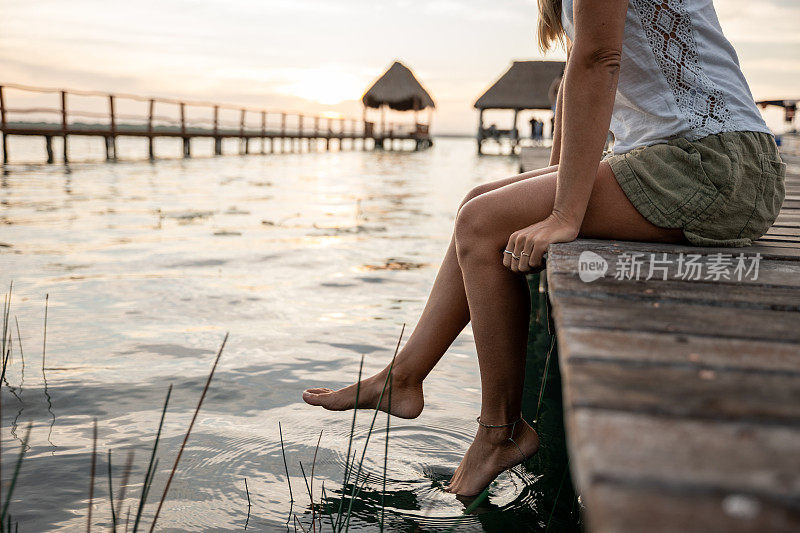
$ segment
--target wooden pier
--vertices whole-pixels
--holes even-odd
[[[335,118],[272,110],[247,108],[208,102],[186,101],[164,98],[149,98],[136,95],[45,88],[11,84],[0,85],[0,132],[4,165],[10,162],[8,136],[38,136],[43,138],[47,163],[54,163],[53,138],[60,138],[63,143],[63,163],[69,163],[68,140],[70,136],[102,137],[105,141],[106,160],[117,161],[117,138],[122,137],[147,138],[149,159],[156,159],[156,139],[160,137],[181,139],[183,157],[192,157],[192,139],[207,138],[214,140],[214,155],[223,155],[223,139],[239,139],[239,154],[299,151],[305,143],[307,152],[324,142],[324,150],[330,150],[333,142],[341,150],[348,144],[351,149],[394,149],[408,140],[415,150],[425,149],[432,144],[427,125],[385,123],[381,121],[380,128],[365,119]],[[49,95],[59,101],[57,106],[14,107],[10,105],[9,90],[25,92],[29,95]],[[95,107],[100,98],[108,111],[96,112],[70,108],[70,101],[77,96],[94,99]],[[129,106],[137,104],[146,106],[147,111],[139,114],[118,112],[123,102]],[[42,120],[11,120],[16,116],[39,116]],[[220,119],[223,112],[236,115],[236,122]],[[257,151],[251,144],[257,139],[261,141]],[[199,118],[189,118],[189,111],[203,116]]]
[[[585,507],[588,532],[800,532],[800,155],[785,154],[789,169],[786,184],[787,195],[780,216],[766,235],[748,248],[701,248],[689,246],[582,239],[549,247],[546,278],[557,334],[568,444],[573,477]],[[706,271],[725,253],[735,257],[742,253],[751,261],[760,253],[757,279],[679,279],[679,258],[698,253]],[[613,266],[635,255],[665,261],[669,269],[650,279],[616,278]],[[580,257],[583,252],[595,253],[610,265],[607,275],[594,281],[582,281],[579,274]],[[535,161],[535,154],[527,153],[527,161]]]

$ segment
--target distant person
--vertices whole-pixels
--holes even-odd
[[[755,105],[733,49],[721,31],[712,2],[705,0],[662,0],[658,2],[619,0],[540,0],[539,43],[544,52],[558,41],[567,40],[568,70],[558,90],[554,142],[548,167],[477,186],[467,194],[457,213],[453,237],[417,325],[392,366],[391,413],[402,418],[416,418],[424,408],[423,381],[469,322],[479,359],[482,401],[476,436],[446,489],[464,496],[478,495],[498,474],[530,458],[539,448],[539,436],[521,414],[530,306],[528,286],[524,274],[543,268],[542,258],[551,243],[569,242],[578,237],[716,246],[744,246],[763,235],[774,221],[784,198],[784,167],[772,136]],[[307,403],[343,411],[357,407],[389,409],[386,395],[379,399],[389,372],[389,365],[379,373],[338,391],[322,388],[307,389],[302,396]],[[613,152],[601,159],[609,128],[614,134]],[[607,319],[600,313],[593,319],[600,323]]]
[[[499,141],[499,131],[496,125],[494,123],[489,126],[488,131],[489,137],[495,140]]]
[[[537,141],[541,139],[542,129],[544,124],[536,118],[532,118],[529,122],[531,129],[531,134],[530,136],[532,140]]]

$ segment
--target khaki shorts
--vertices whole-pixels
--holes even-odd
[[[719,133],[691,142],[683,138],[675,138],[665,143],[638,148],[628,153],[606,157],[621,187],[633,205],[647,220],[660,227],[681,229],[690,243],[701,246],[747,246],[764,234],[775,221],[784,199],[786,165],[782,162],[773,136],[766,133],[745,131]]]

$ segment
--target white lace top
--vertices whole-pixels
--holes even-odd
[[[729,131],[749,131],[770,132],[755,104],[748,85],[740,69],[736,52],[724,36],[711,0],[629,0],[618,85],[610,129],[614,136],[613,154],[625,153],[637,147],[660,143],[677,136],[693,141],[712,134]],[[573,0],[562,0],[562,22],[567,35],[574,41]]]

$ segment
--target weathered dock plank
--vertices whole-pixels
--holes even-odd
[[[525,146],[520,148],[520,153],[519,157],[520,163],[520,172],[528,171],[546,167],[549,166],[550,152],[550,148],[543,146]]]
[[[800,531],[800,195],[800,158],[788,155],[787,199],[773,228],[751,247],[736,249],[581,239],[549,247],[547,263],[547,283],[556,329],[564,395],[565,420],[573,474],[585,507],[588,530],[596,532],[763,532]],[[758,253],[758,275],[719,277],[712,274],[720,256],[752,258]],[[590,251],[608,264],[605,275],[589,282],[580,279],[580,256]],[[686,276],[684,258],[698,254],[703,276]],[[630,272],[630,257],[645,258],[639,277]],[[656,259],[664,269],[647,270]]]

